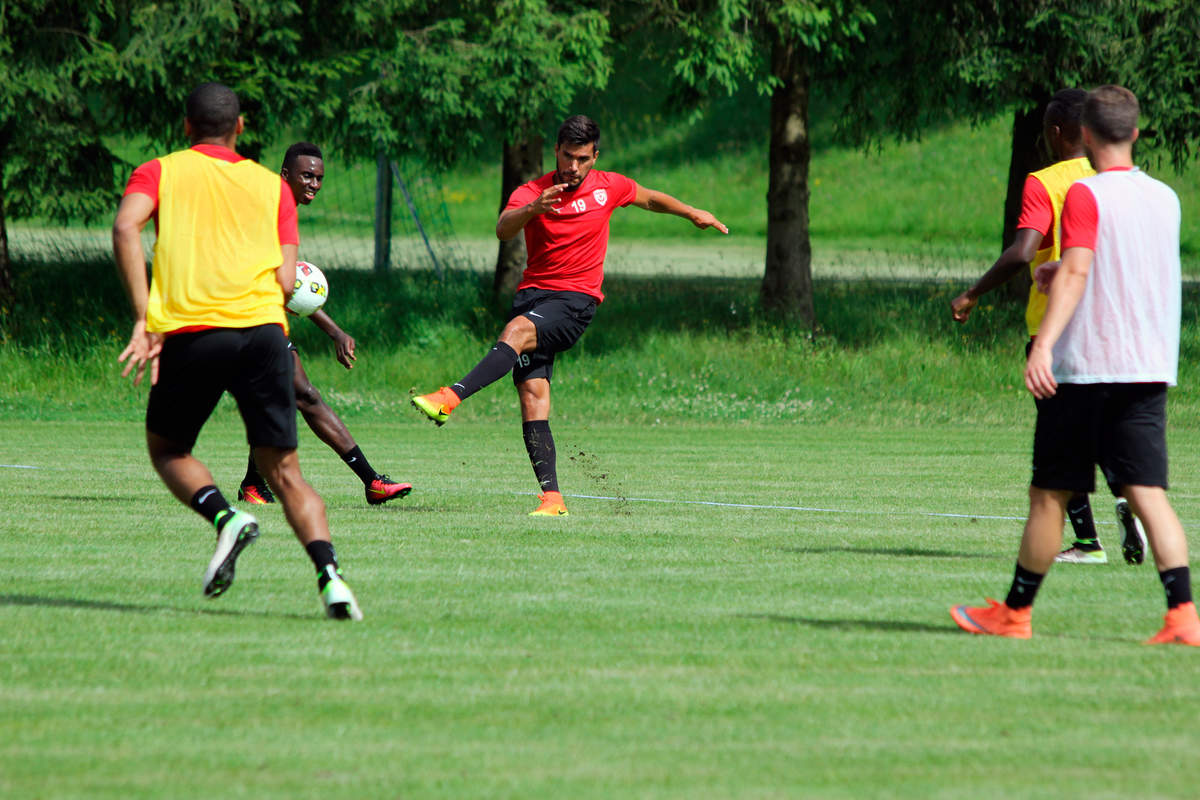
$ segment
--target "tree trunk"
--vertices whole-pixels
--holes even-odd
[[[0,328],[7,331],[8,325],[8,319],[15,307],[15,293],[9,252],[4,201],[3,171],[0,167]],[[4,338],[3,331],[0,330],[0,339]]]
[[[1004,211],[1002,249],[1006,248],[1014,241],[1021,209],[1021,202],[1025,180],[1028,174],[1047,165],[1047,157],[1041,142],[1042,125],[1046,104],[1045,98],[1038,100],[1034,108],[1025,110],[1019,109],[1014,112],[1009,173]],[[1021,302],[1028,298],[1031,280],[1028,270],[1018,273],[1005,287],[1006,295]]]
[[[810,76],[805,49],[801,44],[778,41],[773,46],[772,73],[780,82],[772,93],[770,117],[769,180],[767,196],[767,249],[764,277],[761,288],[761,301],[764,309],[797,321],[811,328],[814,322],[809,225],[809,195],[808,176],[810,160],[808,117]]]
[[[518,142],[504,141],[503,150],[502,183],[499,210],[502,212],[512,192],[523,184],[544,174],[542,165],[544,138],[540,135],[533,134]],[[523,235],[519,234],[509,241],[500,241],[493,285],[493,295],[497,298],[511,294],[518,284],[526,264],[526,249]]]

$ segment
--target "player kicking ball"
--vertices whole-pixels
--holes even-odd
[[[643,209],[682,217],[702,229],[712,227],[727,235],[728,229],[711,213],[688,205],[667,194],[645,188],[624,175],[593,169],[599,154],[600,130],[592,119],[582,115],[569,117],[559,128],[555,150],[556,170],[521,186],[512,193],[495,226],[498,239],[509,240],[524,231],[528,262],[513,300],[509,320],[492,350],[462,379],[431,394],[413,397],[412,404],[439,427],[462,401],[511,372],[520,401],[523,438],[541,492],[539,506],[530,516],[566,516],[568,512],[557,479],[555,446],[549,423],[551,378],[556,353],[570,349],[586,330],[604,296],[601,290],[611,214],[618,208],[632,204]]]
[[[297,407],[307,424],[320,440],[334,450],[363,483],[367,503],[375,505],[408,495],[412,489],[411,484],[392,481],[389,477],[374,470],[341,419],[323,399],[306,374],[296,346],[289,339],[288,344],[294,363],[294,384]],[[325,174],[322,152],[315,144],[300,142],[289,147],[285,154],[280,174],[290,189],[297,205],[309,205],[321,188]],[[335,342],[337,360],[350,370],[355,360],[355,340],[343,331],[323,308],[308,317]],[[247,470],[238,492],[238,499],[251,504],[274,503],[274,496],[258,471],[252,449],[248,461]]]
[[[1030,639],[1032,604],[1060,546],[1065,506],[1073,493],[1093,491],[1097,463],[1110,487],[1124,496],[1143,523],[1166,596],[1167,611],[1162,629],[1146,643],[1200,645],[1200,622],[1192,597],[1186,535],[1167,497],[1166,389],[1177,382],[1181,316],[1180,203],[1174,191],[1135,168],[1131,152],[1138,133],[1139,103],[1124,87],[1108,85],[1093,90],[1086,98],[1081,118],[1084,147],[1097,173],[1070,185],[1061,214],[1062,260],[1052,280],[1045,314],[1027,360],[1024,382],[1037,401],[1028,515],[1009,592],[1003,604],[990,599],[985,607],[953,606],[949,611],[956,624],[967,632]]]

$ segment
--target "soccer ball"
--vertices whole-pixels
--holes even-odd
[[[328,282],[322,271],[313,264],[298,260],[296,267],[296,279],[293,294],[285,307],[300,317],[308,317],[323,306],[328,297]]]

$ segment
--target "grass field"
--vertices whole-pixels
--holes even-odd
[[[515,424],[480,419],[466,405],[444,429],[404,416],[354,415],[350,425],[374,465],[417,486],[409,499],[369,509],[351,472],[305,431],[300,449],[306,474],[326,499],[341,559],[367,617],[360,625],[324,621],[310,568],[275,507],[260,512],[265,536],[240,560],[236,585],[223,598],[205,602],[199,587],[212,542],[200,518],[171,499],[150,470],[137,422],[0,421],[0,543],[9,580],[0,595],[0,796],[34,798],[418,798],[806,797],[853,798],[1182,798],[1195,796],[1195,653],[1138,644],[1161,624],[1161,591],[1152,566],[1059,567],[1046,582],[1028,643],[958,633],[945,611],[950,604],[1004,594],[1014,561],[1028,469],[1028,423],[988,427],[820,425],[589,424],[579,417],[555,427],[570,518],[530,520],[533,482]],[[1200,525],[1200,432],[1173,428],[1173,498],[1195,545]],[[229,493],[242,473],[245,447],[233,414],[223,406],[196,449]],[[1108,500],[1096,500],[1102,540],[1115,546]]]

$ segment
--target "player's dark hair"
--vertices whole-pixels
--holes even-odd
[[[1045,111],[1044,120],[1045,124],[1057,126],[1062,132],[1064,138],[1075,143],[1080,139],[1080,123],[1083,107],[1088,94],[1084,89],[1066,88],[1055,93],[1048,103]]]
[[[290,170],[298,157],[305,156],[313,157],[323,161],[323,157],[321,149],[317,145],[307,142],[298,142],[291,145],[285,153],[281,168]]]
[[[205,83],[195,88],[188,96],[186,102],[186,116],[191,125],[194,138],[201,139],[224,137],[235,131],[240,111],[240,105],[236,94],[228,87],[219,83]]]
[[[1140,110],[1136,96],[1128,89],[1115,85],[1104,85],[1089,92],[1085,102],[1081,121],[1097,138],[1109,143],[1118,143],[1132,140],[1136,129]]]
[[[561,124],[557,136],[557,145],[565,144],[578,145],[594,144],[598,150],[600,138],[600,130],[597,124],[587,116],[581,115],[575,115],[568,118]]]

